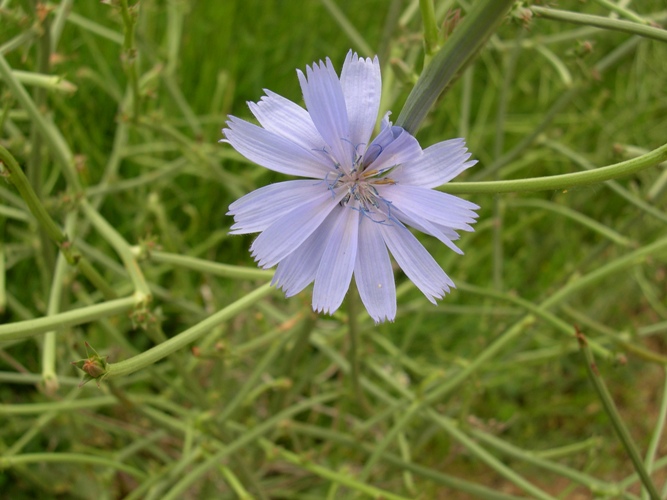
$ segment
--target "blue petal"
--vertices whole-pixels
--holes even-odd
[[[272,267],[296,250],[316,229],[344,196],[345,192],[333,199],[330,191],[325,191],[300,207],[282,216],[257,237],[251,246],[251,253],[261,268],[268,268]]]
[[[441,142],[427,148],[423,151],[423,155],[398,167],[390,176],[395,180],[403,184],[415,185],[427,188],[432,188],[440,186],[455,177],[463,171],[477,163],[476,161],[466,161],[472,156],[468,153],[463,139],[454,139]]]
[[[244,196],[230,205],[228,215],[234,215],[235,224],[231,228],[231,234],[244,234],[263,231],[279,218],[305,204],[327,189],[326,185],[321,181],[307,180],[293,180],[269,185],[258,189]]]
[[[475,223],[478,216],[473,210],[480,209],[477,205],[461,198],[445,193],[421,187],[399,184],[379,186],[378,191],[384,198],[390,200],[393,207],[400,209],[409,215],[413,213],[430,221],[456,230],[473,231],[473,228],[468,224]]]
[[[319,155],[287,139],[253,124],[231,116],[227,123],[229,128],[223,130],[226,139],[237,151],[249,160],[271,170],[286,174],[306,177],[323,178],[331,169],[322,159]]]
[[[393,272],[388,252],[381,234],[378,228],[379,224],[366,217],[361,217],[357,255],[354,272],[355,280],[361,299],[370,315],[377,324],[386,320],[394,321],[396,313],[396,291]]]
[[[337,218],[334,223],[315,278],[312,302],[313,309],[318,312],[323,312],[331,314],[336,311],[341,304],[348,289],[351,281],[357,254],[357,248],[360,212],[348,206],[334,214]]]
[[[386,244],[398,264],[409,278],[424,294],[428,300],[435,304],[437,299],[441,299],[455,285],[424,247],[406,227],[397,224],[390,226],[378,224],[379,229]]]
[[[369,147],[365,156],[363,163],[367,170],[373,170],[382,171],[410,161],[414,160],[422,155],[422,151],[417,140],[410,134],[400,127],[385,127]]]
[[[299,145],[308,150],[321,150],[326,144],[315,127],[308,112],[300,106],[289,100],[266,89],[267,96],[262,97],[258,103],[248,103],[250,109],[262,127],[289,140],[294,143]]]
[[[359,58],[357,54],[349,51],[343,66],[340,79],[345,100],[350,127],[350,139],[360,155],[367,147],[378,117],[382,87],[380,67],[378,58],[370,59]]]
[[[316,230],[292,253],[278,264],[272,283],[283,290],[288,298],[300,292],[307,286],[314,281],[334,222],[337,218],[337,213],[345,209],[337,205]]]
[[[409,212],[404,212],[395,207],[391,210],[397,220],[429,235],[435,237],[449,248],[458,254],[462,255],[464,252],[453,243],[453,239],[458,239],[458,234],[454,232],[455,238],[450,237],[453,231],[449,228],[435,224],[417,214]]]
[[[346,171],[350,171],[354,155],[354,149],[350,135],[350,129],[345,100],[340,81],[328,57],[326,63],[314,64],[306,69],[307,78],[299,69],[297,72],[306,105],[315,126],[329,147],[336,161],[340,163]]]

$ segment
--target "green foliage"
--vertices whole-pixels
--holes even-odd
[[[455,255],[433,239],[419,238],[459,287],[435,308],[398,272],[399,305],[396,323],[374,326],[350,292],[348,308],[326,318],[311,313],[309,289],[288,301],[265,285],[272,273],[257,270],[247,250],[252,236],[229,236],[228,204],[243,194],[282,177],[248,163],[219,139],[227,114],[249,118],[246,101],[258,101],[264,88],[301,102],[295,69],[329,56],[339,69],[348,49],[380,53],[386,90],[382,106],[397,117],[425,63],[419,3],[396,0],[296,2],[256,0],[213,2],[174,0],[43,3],[0,0],[0,142],[5,182],[0,182],[0,454],[0,489],[7,498],[487,498],[567,498],[576,493],[612,498],[639,498],[641,486],[608,418],[624,420],[657,486],[667,477],[659,451],[665,415],[664,376],[667,322],[667,164],[654,165],[624,178],[566,190],[464,195],[482,207],[476,231],[461,238],[465,256]],[[667,46],[638,29],[667,22],[663,1],[653,0],[632,3],[560,1],[559,9],[605,17],[608,29],[566,23],[518,1],[494,36],[436,103],[417,134],[422,146],[463,135],[479,164],[456,180],[464,185],[572,173],[632,160],[664,146],[667,128]],[[587,378],[587,366],[575,338],[575,325],[584,333],[617,408],[601,403]],[[441,1],[433,6],[440,47],[469,2]],[[101,383],[79,387],[80,375],[70,363],[77,360]],[[100,367],[86,362],[86,342],[95,348]],[[614,20],[631,22],[631,32],[617,30]]]

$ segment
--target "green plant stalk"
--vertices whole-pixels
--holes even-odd
[[[473,495],[471,498],[482,498],[488,500],[519,500],[519,497],[505,494],[490,489],[484,486],[442,473],[438,471],[412,462],[408,462],[397,456],[389,453],[385,453],[381,456],[383,461],[401,469],[411,472],[439,484]],[[294,421],[289,421],[289,428],[301,434],[322,439],[328,442],[337,443],[354,449],[372,453],[374,446],[363,442],[349,435],[340,433],[329,429],[324,429],[315,425]]]
[[[26,111],[37,128],[40,132],[52,151],[61,166],[61,170],[67,182],[69,188],[76,194],[80,193],[82,189],[74,164],[73,156],[67,144],[57,128],[50,122],[45,117],[44,113],[40,111],[33,100],[22,85],[14,75],[12,70],[2,55],[0,55],[0,76],[5,82],[16,99]]]
[[[109,458],[87,454],[77,453],[67,453],[38,453],[22,454],[8,457],[6,456],[0,456],[0,470],[25,464],[46,463],[93,465],[107,467],[130,474],[132,476],[141,479],[146,477],[146,473],[138,469]]]
[[[91,21],[87,17],[80,15],[75,12],[70,12],[66,20],[82,29],[100,37],[122,46],[124,40],[123,35],[116,31],[108,28],[98,23]]]
[[[656,165],[667,160],[667,143],[656,149],[638,157],[611,165],[587,171],[541,177],[512,180],[473,182],[462,182],[448,183],[439,188],[442,191],[453,194],[472,194],[489,193],[493,194],[527,192],[545,190],[560,190],[569,189],[574,187],[599,183],[633,174]]]
[[[631,192],[613,180],[605,181],[606,185],[622,197],[648,214],[658,219],[663,222],[667,223],[667,214],[657,208]],[[543,140],[542,143],[551,149],[566,157],[586,170],[594,170],[595,166],[582,155],[574,151],[562,144],[558,142],[550,140]]]
[[[610,30],[619,31],[664,42],[667,42],[667,30],[633,22],[592,15],[536,6],[529,7],[536,16],[548,19],[595,27]]]
[[[647,349],[624,339],[622,334],[594,320],[570,306],[564,304],[560,308],[577,322],[588,328],[608,337],[621,348],[625,351],[646,361],[667,366],[667,357],[656,352]]]
[[[236,389],[231,400],[227,402],[221,413],[215,417],[216,424],[222,426],[243,403],[271,364],[274,363],[276,359],[289,339],[289,335],[285,335],[280,341],[276,341],[255,366],[251,374],[245,380],[241,387]]]
[[[108,301],[103,303],[49,316],[7,324],[0,325],[0,341],[20,340],[55,329],[61,329],[93,321],[102,318],[131,311],[136,305],[136,297],[127,297]]]
[[[35,38],[39,36],[41,30],[38,26],[34,25],[30,27],[25,29],[19,34],[13,38],[6,42],[0,45],[0,55],[2,55],[13,51],[30,42]]]
[[[594,0],[599,4],[605,7],[614,12],[615,12],[628,19],[642,24],[650,25],[650,21],[643,18],[634,12],[628,9],[609,0]],[[626,3],[631,3],[629,2],[623,2]]]
[[[410,94],[395,124],[415,135],[421,123],[442,92],[476,55],[503,20],[505,14],[513,4],[513,0],[480,0],[475,3],[462,22],[424,70]]]
[[[42,350],[42,379],[47,390],[54,390],[58,388],[59,384],[56,369],[56,351],[57,331],[51,330],[44,335]],[[64,277],[67,267],[67,263],[64,255],[60,252],[56,261],[55,269],[50,291],[46,317],[56,315],[60,308]]]
[[[376,444],[372,453],[364,465],[364,467],[359,475],[359,479],[364,482],[368,480],[374,466],[381,460],[382,456],[386,451],[390,444],[394,442],[398,437],[400,433],[404,431],[420,408],[419,404],[413,402],[399,417],[389,432],[384,435],[381,441]]]
[[[19,439],[15,440],[9,448],[5,450],[1,450],[4,456],[10,456],[18,454],[32,439],[40,433],[45,426],[49,424],[52,420],[60,415],[58,409],[41,413],[34,423],[33,423]],[[74,387],[63,399],[62,403],[66,403],[74,401],[81,393],[80,387]]]
[[[151,262],[164,263],[218,276],[235,279],[244,280],[258,279],[267,280],[271,279],[276,271],[272,270],[266,270],[229,265],[177,254],[158,251],[152,251],[148,254]]]
[[[57,47],[68,16],[73,7],[74,0],[64,0],[58,3],[51,27],[50,34],[51,39],[50,42],[53,49],[55,51]]]
[[[220,465],[219,469],[223,477],[231,489],[237,496],[241,500],[254,500],[251,494],[244,488],[242,483],[230,469],[224,465]]]
[[[358,320],[358,306],[360,302],[360,298],[354,281],[351,285],[346,298],[348,313],[347,323],[348,323],[349,358],[350,374],[349,379],[354,402],[354,406],[359,408],[363,413],[367,413],[370,409],[360,385],[361,368],[359,348],[360,340],[360,330]]]
[[[93,207],[88,201],[84,199],[79,204],[81,210],[96,229],[115,250],[121,258],[135,289],[135,294],[137,297],[137,305],[146,304],[150,302],[152,298],[152,294],[129,244],[125,240]]]
[[[534,452],[523,450],[504,441],[490,434],[477,429],[472,429],[468,432],[474,437],[500,451],[510,457],[522,460],[532,465],[555,473],[587,487],[597,496],[613,498],[619,498],[622,493],[622,489],[617,485],[598,480],[594,477],[571,468],[546,459],[539,456]]]
[[[438,31],[433,0],[419,0],[421,14],[424,34],[424,38],[425,60],[428,61],[433,53],[438,49]]]
[[[59,76],[39,73],[16,70],[12,70],[12,73],[16,80],[22,84],[37,87],[52,91],[61,92],[69,94],[74,93],[77,89],[76,85]]]
[[[536,306],[530,303],[535,313],[553,306],[575,292],[605,277],[643,262],[647,256],[652,256],[667,251],[667,238],[662,238],[656,242],[619,258],[599,268],[580,278],[569,283],[540,304]],[[428,402],[435,402],[450,393],[477,370],[501,351],[507,345],[524,332],[524,331],[534,320],[533,314],[529,314],[510,327],[503,335],[499,337],[462,370],[432,391],[424,399]],[[558,324],[561,320],[553,325]]]
[[[269,284],[265,284],[189,329],[150,349],[123,361],[109,364],[104,378],[111,379],[128,375],[151,365],[187,345],[197,340],[221,323],[235,316],[240,312],[251,306],[274,291]]]
[[[277,454],[288,462],[300,468],[302,468],[318,476],[331,481],[338,485],[347,487],[376,499],[407,500],[405,497],[394,494],[358,480],[343,472],[337,472],[314,463],[310,460],[289,451],[266,440],[261,440],[260,443],[267,453],[272,454]]]
[[[530,207],[548,210],[568,218],[598,233],[604,237],[624,247],[631,247],[633,243],[629,239],[610,228],[583,214],[566,206],[545,200],[537,199],[515,199],[511,200],[507,200],[507,204],[514,207]]]
[[[591,381],[619,439],[624,447],[642,483],[648,492],[651,500],[660,500],[660,496],[647,471],[638,452],[636,445],[622,419],[604,382],[601,377],[585,336],[581,333],[577,331],[577,339],[585,360],[588,376]]]
[[[663,389],[661,403],[655,429],[652,436],[646,453],[645,465],[648,475],[653,471],[655,463],[655,459],[660,443],[667,417],[667,368],[663,367],[666,376],[663,385]],[[648,490],[642,490],[642,500],[648,500],[649,496]]]
[[[128,0],[120,0],[120,10],[124,28],[123,49],[122,60],[124,69],[128,78],[128,82],[132,92],[132,115],[135,122],[138,118],[140,113],[140,99],[139,82],[136,65],[137,57],[137,51],[135,39],[136,14],[130,12],[128,5]],[[133,8],[138,8],[138,2]]]
[[[5,237],[5,219],[0,216],[0,314],[3,314],[6,308],[7,304],[6,281],[6,266],[5,243],[4,245]]]
[[[356,45],[360,52],[367,57],[372,57],[375,53],[371,46],[367,43],[362,34],[358,31],[333,0],[321,0],[321,2],[341,28],[353,44]]]
[[[338,397],[340,393],[335,393],[329,392],[298,403],[274,415],[255,427],[245,430],[241,436],[227,445],[219,451],[215,453],[202,463],[189,471],[179,482],[170,489],[169,493],[162,497],[162,500],[173,500],[181,498],[186,489],[203,475],[213,468],[219,465],[222,460],[253,442],[290,417],[315,406],[321,405]]]
[[[89,262],[78,253],[66,236],[55,223],[46,210],[33,189],[24,173],[11,153],[0,145],[0,165],[4,165],[9,173],[9,179],[17,189],[33,215],[49,237],[59,248],[70,265],[76,265],[85,277],[108,298],[116,298],[116,293],[101,275],[91,266]]]
[[[458,428],[456,424],[448,418],[442,416],[430,408],[426,413],[432,420],[466,448],[472,454],[488,465],[488,466],[526,492],[533,498],[545,500],[555,500],[555,498],[534,486],[495,457],[479,445]]]

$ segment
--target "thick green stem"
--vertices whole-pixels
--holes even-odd
[[[425,117],[439,96],[444,90],[474,57],[484,45],[486,41],[495,31],[504,18],[505,14],[513,4],[513,0],[478,0],[464,20],[424,70],[409,96],[395,124],[414,135]]]

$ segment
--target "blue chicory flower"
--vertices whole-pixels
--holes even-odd
[[[381,92],[381,77],[378,59],[362,58],[349,51],[339,79],[330,60],[307,67],[305,75],[297,70],[307,111],[295,103],[268,90],[258,103],[249,103],[250,110],[261,126],[230,116],[223,132],[227,142],[250,161],[277,172],[307,178],[276,183],[253,191],[230,205],[228,213],[234,217],[233,234],[261,233],[251,245],[251,254],[262,268],[278,267],[272,281],[290,297],[314,282],[312,305],[315,311],[333,314],[341,304],[354,274],[360,296],[369,314],[377,323],[396,318],[396,289],[388,250],[406,274],[432,303],[441,298],[455,285],[406,225],[433,236],[458,253],[463,253],[452,242],[459,238],[457,231],[472,231],[470,224],[475,222],[477,205],[434,189],[473,165],[463,139],[454,139],[438,143],[423,150],[413,136],[388,120],[389,113],[382,119],[380,133],[370,141],[378,116]]]

